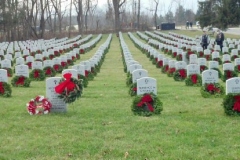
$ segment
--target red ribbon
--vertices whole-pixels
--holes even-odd
[[[215,86],[212,84],[208,84],[206,88],[207,88],[208,91],[215,91]]]
[[[59,69],[59,65],[55,64],[53,67],[55,71],[58,71]]]
[[[159,67],[162,67],[163,65],[163,61],[159,61],[158,64]]]
[[[171,74],[175,72],[177,70],[174,68],[170,68],[168,72]]]
[[[45,72],[46,75],[51,75],[52,71],[51,72],[51,68],[47,68],[47,70]]]
[[[27,64],[30,69],[32,68],[32,62],[28,62]]]
[[[147,105],[148,108],[150,112],[153,112],[154,110],[153,106],[151,104],[153,101],[152,97],[150,96],[152,95],[147,94],[145,95],[141,98],[141,101],[136,105],[139,107],[143,107],[144,104]]]
[[[75,87],[75,83],[72,82],[71,79],[72,74],[71,73],[67,73],[62,76],[66,79],[66,80],[62,82],[57,86],[55,88],[55,92],[59,94],[62,94],[66,89],[66,92],[67,94],[72,91],[73,91]]]
[[[228,71],[227,69],[226,74],[227,79],[232,78],[232,73],[229,69]]]
[[[82,48],[80,51],[80,54],[83,54],[84,52],[84,50]]]
[[[137,87],[135,87],[131,89],[134,91],[137,91]]]
[[[194,85],[195,84],[197,83],[197,76],[198,75],[194,74],[192,76],[191,74],[191,79]]]
[[[85,70],[85,77],[88,77],[89,71]]]
[[[3,82],[0,82],[0,93],[3,94],[4,94],[4,91]]]
[[[233,108],[233,110],[240,112],[240,96],[238,95],[236,96],[234,96],[235,102]]]
[[[24,76],[20,76],[17,81],[16,84],[17,85],[23,85],[25,80],[25,77]]]
[[[186,77],[186,73],[184,69],[180,69],[179,72],[180,76],[183,78],[185,78]]]
[[[61,62],[61,66],[64,67],[68,64],[65,62]]]
[[[240,70],[240,65],[237,66],[238,70],[239,72]]]
[[[38,78],[39,76],[39,71],[37,70],[35,70],[34,74],[34,78]]]
[[[169,68],[169,65],[166,65],[165,70],[165,72],[167,72]]]

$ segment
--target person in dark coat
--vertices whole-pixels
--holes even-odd
[[[208,36],[205,29],[204,31],[203,29],[203,34],[201,38],[201,45],[203,48],[203,50],[207,49],[208,45],[209,45],[209,41],[210,41]]]
[[[217,32],[216,39],[215,40],[216,44],[220,46],[222,52],[223,43],[224,39],[224,35],[219,29]]]

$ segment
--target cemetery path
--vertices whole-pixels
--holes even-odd
[[[87,112],[91,112],[92,109],[100,111],[96,112],[102,116],[109,116],[110,120],[114,116],[118,116],[117,110],[126,110],[127,114],[132,114],[130,110],[130,104],[132,100],[128,94],[128,89],[126,86],[126,75],[124,72],[119,40],[114,34],[113,36],[108,53],[106,53],[104,61],[100,69],[100,73],[95,76],[93,81],[89,81],[88,87],[84,89],[82,98],[80,99],[79,106],[82,103],[88,106],[83,108]],[[105,42],[106,38],[103,38],[99,44],[100,45]],[[111,112],[113,114],[107,114],[107,112]],[[83,59],[85,59],[85,55],[83,55]],[[95,51],[91,51],[92,54]],[[119,113],[124,113],[123,111]],[[105,35],[106,37],[109,35]]]

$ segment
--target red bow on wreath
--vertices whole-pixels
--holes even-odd
[[[54,65],[53,67],[57,72],[59,69],[59,65]]]
[[[197,83],[197,75],[195,74],[193,75],[191,75],[191,79],[194,85],[195,84]]]
[[[55,92],[59,94],[63,93],[66,89],[66,91],[67,95],[69,92],[73,91],[75,87],[75,83],[72,82],[71,79],[72,74],[71,73],[67,73],[62,76],[66,79],[66,80],[62,82],[57,86],[55,88]]]
[[[16,83],[16,85],[23,85],[25,80],[25,77],[21,76],[22,77],[19,77]]]
[[[37,70],[35,70],[34,74],[34,78],[39,78],[39,71]]]
[[[85,77],[88,77],[89,71],[87,70],[85,70]]]
[[[184,69],[180,69],[179,72],[180,76],[184,78],[186,77],[186,73]]]
[[[235,102],[233,108],[233,110],[240,112],[240,96],[238,95],[236,96],[234,96]]]
[[[151,96],[152,95],[147,94],[141,98],[141,103],[140,101],[137,105],[138,107],[142,107],[145,103],[146,104],[150,112],[153,112],[154,110],[153,106],[149,103],[152,103],[153,101],[153,100]]]
[[[46,72],[44,73],[47,75],[51,75],[52,73],[52,72],[51,68],[47,68]]]
[[[0,93],[3,94],[4,94],[4,91],[3,82],[0,82]]]
[[[216,90],[215,86],[212,84],[208,84],[207,87],[208,92],[209,91],[213,91]]]

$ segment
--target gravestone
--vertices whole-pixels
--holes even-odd
[[[90,71],[91,71],[91,69],[90,62],[88,61],[83,61],[79,63],[85,66],[85,70]]]
[[[198,58],[198,65],[201,66],[207,66],[207,63],[206,58]]]
[[[169,68],[175,68],[175,66],[176,60],[169,60]]]
[[[7,70],[3,69],[0,69],[0,82],[6,82],[7,84],[8,80]]]
[[[177,70],[182,69],[186,69],[187,65],[185,61],[177,61],[175,64],[176,71]]]
[[[218,75],[218,71],[214,70],[206,70],[202,72],[202,85],[212,83],[218,83],[219,78]]]
[[[16,65],[20,65],[24,64],[24,58],[20,57],[16,59]]]
[[[226,63],[224,64],[223,65],[223,71],[227,70],[234,71],[234,65],[231,63]]]
[[[226,95],[230,93],[240,93],[240,77],[234,77],[236,78],[231,78],[227,80],[226,81]]]
[[[191,54],[189,57],[189,63],[192,64],[198,64],[198,58],[196,54]]]
[[[217,61],[209,61],[209,69],[215,69],[213,68],[219,69],[219,62]]]
[[[143,77],[139,79],[137,79],[137,95],[141,95],[147,93],[155,93],[153,94],[157,95],[157,86],[156,79],[149,77]]]
[[[240,58],[236,58],[234,61],[235,66],[240,65]]]
[[[142,65],[138,64],[133,64],[129,66],[129,71],[131,74],[134,70],[138,69],[142,69]]]
[[[50,77],[52,78],[47,78],[46,81],[46,98],[48,98],[48,99],[52,104],[51,112],[67,112],[67,104],[63,101],[64,100],[59,98],[57,93],[55,91],[55,87],[60,84],[59,83],[62,78],[60,77]]]
[[[14,58],[18,58],[23,56],[22,55],[21,52],[15,52]]]
[[[5,59],[9,59],[11,62],[13,59],[12,54],[7,54],[3,57],[5,57]]]
[[[43,68],[42,62],[38,61],[34,61],[33,63],[32,61],[32,69],[38,69],[42,70]]]
[[[228,61],[226,62],[231,62],[231,58],[229,54],[224,54],[222,57],[222,61],[224,62]]]
[[[11,68],[11,61],[9,59],[5,59],[1,61],[1,68]]]
[[[72,66],[72,70],[73,69],[77,70],[77,73],[81,75],[85,76],[85,66],[80,64]]]
[[[61,58],[57,57],[55,58],[53,58],[52,61],[53,65],[57,64],[61,65]]]
[[[71,73],[72,74],[72,78],[74,78],[78,79],[78,73],[76,69],[65,69],[62,71],[62,75],[66,74],[67,73]]]
[[[22,76],[29,77],[29,70],[28,65],[19,65],[15,66],[15,75],[18,76]]]
[[[187,66],[187,76],[195,74],[200,74],[200,68],[198,64],[190,64],[188,65]]]
[[[44,61],[43,62],[43,68],[48,67],[53,67],[53,61],[51,60],[46,60]]]
[[[137,82],[137,79],[139,79],[143,77],[148,77],[148,71],[144,69],[137,69],[133,71],[132,74],[132,82],[135,83]]]
[[[213,52],[212,53],[212,60],[215,58],[219,58],[220,57],[219,52],[215,51]]]

